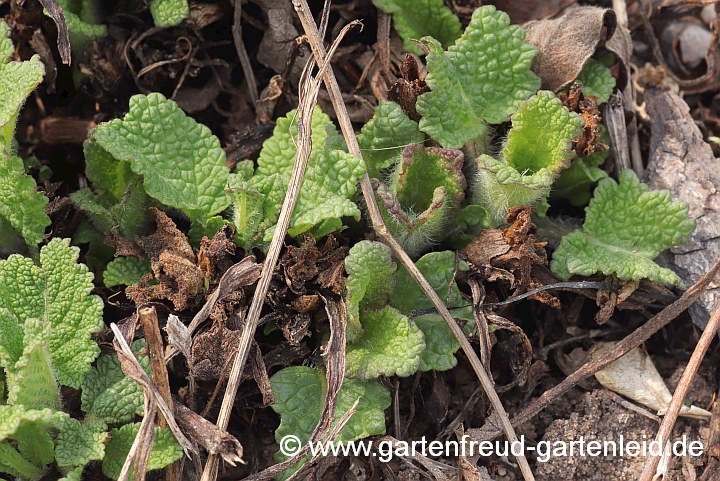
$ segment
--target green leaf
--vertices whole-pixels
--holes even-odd
[[[446,304],[455,318],[470,320],[474,319],[472,307],[460,307],[468,305],[468,301],[463,297],[455,281],[456,273],[470,270],[466,261],[457,260],[454,252],[450,251],[428,253],[417,261],[416,265],[438,295]],[[446,370],[455,366],[457,362],[454,354],[460,347],[444,319],[436,314],[427,314],[413,318],[425,337],[426,347],[421,356],[421,361],[418,369],[422,371],[435,370]],[[412,315],[413,311],[433,307],[432,303],[405,269],[401,268],[398,273],[396,285],[389,303],[405,315]]]
[[[108,439],[107,424],[101,420],[89,419],[83,422],[72,419],[68,419],[56,438],[55,457],[58,466],[65,467],[83,466],[91,461],[102,460],[105,454],[105,443]]]
[[[13,367],[23,354],[23,343],[24,333],[23,326],[14,314],[5,308],[0,308],[0,367],[9,368]]]
[[[6,220],[13,229],[22,236],[29,245],[36,245],[43,240],[45,229],[50,225],[51,221],[45,210],[48,204],[48,199],[42,193],[37,191],[35,180],[30,176],[25,174],[22,161],[16,157],[4,157],[0,152],[0,193],[0,221]]]
[[[23,352],[19,359],[12,365],[6,368],[8,387],[8,404],[22,405],[30,409],[42,409],[47,408],[59,410],[61,406],[58,385],[51,367],[49,348],[51,336],[51,329],[49,321],[30,318],[26,320],[24,324]]]
[[[362,335],[347,346],[346,376],[361,379],[372,379],[382,375],[406,377],[416,372],[420,364],[421,355],[426,347],[423,333],[413,321],[394,308],[387,306],[379,310],[360,314],[363,331]]]
[[[438,40],[446,47],[451,45],[460,37],[462,30],[461,23],[455,14],[444,4],[443,0],[373,0],[374,5],[385,12],[393,15],[394,27],[400,37],[404,39],[404,48],[408,51],[421,55],[423,51],[410,39],[419,39],[425,36],[431,36]]]
[[[275,439],[279,442],[287,435],[297,436],[303,445],[309,441],[310,436],[320,419],[323,410],[325,393],[327,389],[325,375],[322,371],[304,366],[294,366],[281,369],[270,378],[276,402],[270,406],[281,418],[280,424],[275,432]],[[391,404],[390,392],[376,380],[362,381],[346,378],[338,394],[333,422],[337,422],[359,398],[356,412],[340,432],[335,441],[347,442],[385,433],[385,417],[384,412]],[[284,479],[301,466],[306,460],[302,460],[298,464],[284,472],[278,479]],[[281,461],[287,458],[278,453],[275,457]]]
[[[106,287],[113,287],[119,285],[132,285],[138,283],[144,275],[151,272],[151,267],[149,261],[143,258],[133,257],[118,257],[108,264],[103,275],[103,281]]]
[[[466,182],[463,172],[464,155],[460,150],[431,147],[427,148],[415,143],[403,149],[402,159],[393,174],[389,190],[381,184],[378,189],[378,196],[381,200],[381,213],[386,220],[388,227],[410,256],[415,256],[435,243],[444,239],[450,232],[449,227],[455,214],[459,210],[465,194]]]
[[[199,124],[180,109],[175,102],[158,93],[147,95],[135,95],[130,100],[130,109],[123,119],[116,119],[99,125],[90,135],[90,142],[94,142],[119,161],[129,162],[133,172],[143,177],[145,190],[148,195],[169,206],[180,209],[193,220],[206,219],[224,210],[231,203],[224,191],[229,174],[225,156],[219,141],[206,126]]]
[[[427,37],[422,39],[431,52],[427,57],[428,73],[426,81],[432,91],[421,95],[417,98],[417,110],[423,117],[420,122],[420,128],[446,148],[460,148],[469,141],[483,136],[487,128],[487,123],[502,123],[516,110],[521,102],[540,88],[541,80],[529,69],[537,50],[532,46],[524,43],[525,33],[521,27],[510,24],[509,16],[490,5],[475,9],[470,23],[460,39],[445,52],[437,40]]]
[[[330,150],[326,144],[336,145],[337,133],[330,120],[320,109],[315,108],[312,118],[312,133],[313,147],[288,233],[293,236],[312,230],[317,226],[321,226],[320,233],[328,233],[328,227],[336,228],[342,224],[336,220],[346,215],[360,219],[360,211],[353,201],[357,181],[365,172],[363,161],[342,150]],[[297,139],[297,127],[294,122],[295,111],[291,111],[284,117],[277,120],[273,136],[264,143],[258,159],[258,167],[254,175],[249,181],[233,180],[230,186],[235,198],[235,208],[234,219],[245,248],[256,246],[261,241],[271,240],[279,212],[286,192],[295,158],[295,147],[293,139]]]
[[[110,440],[105,449],[105,455],[102,465],[102,473],[113,479],[117,480],[122,469],[123,464],[140,427],[140,423],[129,423],[110,431]],[[180,459],[183,455],[183,449],[176,441],[170,430],[163,428],[155,427],[155,438],[149,458],[147,469],[149,471],[161,469]]]
[[[82,385],[81,404],[82,410],[89,415],[109,423],[129,422],[135,415],[143,415],[144,411],[143,402],[143,390],[135,381],[125,375],[121,368],[116,354],[108,354],[100,357],[95,365],[86,377]],[[139,355],[145,348],[145,340],[139,340],[132,343],[132,349],[144,370],[150,374],[150,360],[146,354]]]
[[[100,352],[98,346],[90,337],[91,333],[100,331],[104,326],[102,315],[103,303],[101,297],[89,294],[93,288],[93,276],[84,264],[77,264],[80,249],[70,246],[70,240],[55,238],[40,250],[40,266],[33,265],[32,260],[18,255],[12,255],[6,260],[0,261],[0,308],[5,308],[24,324],[29,318],[48,320],[51,326],[50,349],[53,369],[60,384],[78,388],[89,370],[92,362]]]
[[[95,0],[57,0],[57,4],[62,8],[69,32],[73,54],[83,56],[83,51],[92,40],[99,37],[104,37],[107,33],[107,27],[100,24],[100,3]]]
[[[399,161],[404,146],[423,142],[425,138],[424,134],[419,131],[417,122],[411,120],[397,103],[388,101],[381,101],[376,108],[373,116],[368,122],[364,124],[357,138],[359,146],[368,169],[368,174],[372,177],[379,177],[379,170],[390,167]]]
[[[17,479],[26,480],[39,480],[44,476],[46,470],[37,466],[28,460],[14,448],[7,440],[0,442],[0,473],[6,473]]]
[[[616,80],[612,75],[610,69],[601,63],[590,58],[586,63],[575,81],[583,85],[582,91],[585,96],[596,96],[598,105],[607,102],[616,84]]]
[[[83,477],[84,466],[80,466],[73,469],[69,472],[62,478],[58,481],[82,481]]]
[[[0,20],[0,90],[3,94],[0,98],[0,130],[5,133],[2,144],[8,155],[10,150],[9,140],[11,139],[14,128],[15,119],[30,93],[42,82],[45,72],[45,68],[38,55],[34,55],[29,61],[15,62],[8,62],[14,49],[9,36],[9,29],[6,23]]]
[[[154,23],[156,27],[167,27],[174,26],[180,23],[189,16],[189,6],[187,0],[152,0],[150,3],[150,10]]]
[[[650,191],[647,185],[641,183],[632,170],[621,171],[619,182],[609,178],[600,182],[586,211],[586,218],[582,228],[564,236],[552,257],[551,269],[560,279],[567,280],[573,274],[588,276],[599,272],[606,275],[614,275],[621,279],[634,280],[645,279],[664,284],[682,285],[681,281],[677,274],[656,264],[653,260],[661,252],[673,246],[686,242],[695,226],[694,220],[688,217],[688,207],[684,202],[672,201],[669,191]]]
[[[559,198],[568,199],[573,206],[581,207],[587,205],[590,200],[593,187],[598,181],[608,177],[607,172],[600,168],[605,162],[609,154],[609,149],[601,152],[597,152],[585,157],[574,160],[569,168],[563,171],[553,185],[552,190],[552,198]]]
[[[504,221],[509,208],[521,205],[531,205],[547,197],[552,184],[562,170],[568,167],[574,153],[571,149],[573,139],[581,133],[584,123],[581,117],[567,109],[553,93],[548,91],[540,91],[521,105],[518,111],[512,118],[512,126],[500,160],[486,155],[481,155],[478,159],[478,169],[474,191],[473,202],[486,208],[496,224]]]
[[[206,236],[210,239],[226,225],[232,225],[232,222],[220,216],[214,216],[204,221],[193,221],[193,222],[188,232],[188,239],[191,245],[196,248],[199,248],[202,238]],[[240,238],[236,232],[235,242],[241,245],[239,240]]]
[[[69,417],[66,413],[47,408],[38,410],[34,409],[29,409],[21,405],[0,405],[0,441],[4,441],[7,439],[15,439],[18,430],[30,424],[35,424],[48,428],[61,428]]]
[[[348,309],[348,341],[353,343],[362,333],[361,314],[370,310],[379,309],[385,305],[394,286],[394,275],[398,266],[393,262],[390,249],[385,245],[379,242],[363,240],[351,248],[348,255],[345,259],[345,268],[349,275],[346,285],[346,297]]]

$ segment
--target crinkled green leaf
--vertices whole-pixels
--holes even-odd
[[[115,354],[108,354],[100,357],[82,384],[81,409],[89,415],[110,423],[126,422],[132,419],[134,415],[142,415],[144,411],[143,404],[143,390],[135,381],[125,375],[120,366],[120,362]],[[144,350],[145,344],[144,340],[139,340],[132,343],[132,349],[144,370],[150,374],[150,361],[147,355],[138,355]]]
[[[37,191],[35,180],[30,176],[25,174],[22,161],[15,157],[4,157],[0,151],[0,193],[0,220],[5,219],[14,230],[23,237],[29,245],[35,245],[42,242],[45,230],[51,221],[45,210],[48,204],[48,199],[42,193]]]
[[[69,472],[62,478],[58,481],[82,481],[83,477],[84,466],[80,466],[73,469]]]
[[[48,320],[51,325],[50,350],[53,369],[60,384],[78,388],[99,352],[98,346],[90,337],[91,333],[100,331],[104,326],[102,315],[103,303],[101,297],[89,294],[93,288],[93,276],[84,264],[78,264],[79,248],[70,246],[70,240],[55,238],[40,250],[40,266],[36,266],[31,259],[15,254],[0,262],[0,307],[9,310],[22,324],[31,318]]]
[[[584,95],[596,97],[598,105],[607,102],[616,84],[616,80],[612,75],[610,69],[601,63],[593,59],[589,59],[575,81],[583,85],[582,91]]]
[[[420,364],[420,358],[427,345],[422,332],[414,322],[394,308],[387,306],[379,310],[366,312],[361,314],[361,321],[363,332],[361,336],[346,347],[346,375],[360,379],[372,379],[382,375],[406,377],[416,372]]]
[[[0,442],[9,439],[15,439],[15,435],[19,429],[28,424],[36,424],[48,428],[61,428],[69,417],[66,413],[47,408],[39,410],[33,409],[29,409],[21,405],[0,405]]]
[[[105,443],[108,439],[107,424],[103,421],[96,419],[89,419],[83,422],[71,418],[67,420],[56,438],[55,457],[58,466],[65,467],[83,466],[91,461],[102,460],[105,454]]]
[[[540,91],[521,105],[519,109],[512,117],[512,126],[500,160],[486,155],[481,155],[478,160],[478,171],[474,188],[474,202],[486,208],[496,223],[504,221],[509,208],[521,205],[531,205],[546,197],[552,184],[563,169],[567,168],[574,154],[571,141],[581,133],[584,123],[581,117],[567,109],[553,93],[548,91]]]
[[[551,269],[560,278],[566,280],[573,274],[588,276],[599,272],[608,275],[614,275],[621,279],[635,280],[646,279],[665,284],[682,285],[681,281],[677,274],[656,264],[653,260],[662,251],[687,241],[695,225],[694,220],[688,217],[686,203],[673,201],[668,190],[652,191],[638,179],[632,170],[621,171],[619,182],[609,178],[600,182],[586,211],[586,218],[582,228],[564,236],[553,255]]]
[[[320,225],[326,234],[328,226],[337,227],[342,224],[334,220],[345,216],[360,217],[360,211],[353,201],[357,181],[365,172],[363,161],[342,150],[328,148],[329,140],[336,136],[336,131],[329,118],[317,107],[312,116],[312,133],[313,147],[288,233],[294,236],[309,231]],[[295,146],[292,139],[297,138],[297,127],[295,123],[295,111],[291,111],[284,117],[277,120],[273,136],[264,143],[258,159],[258,168],[250,181],[232,182],[230,186],[235,198],[235,222],[246,248],[257,245],[258,234],[262,234],[261,240],[267,241],[271,240],[279,212],[286,192],[295,158]]]
[[[454,214],[459,210],[465,194],[466,182],[463,172],[464,156],[460,150],[431,147],[426,148],[419,144],[413,144],[404,148],[401,161],[393,173],[389,189],[381,185],[378,189],[378,196],[381,200],[381,213],[386,220],[388,227],[396,238],[411,256],[415,256],[435,243],[441,241],[449,234]]]
[[[128,183],[126,192],[118,199],[111,197],[108,193],[96,194],[89,189],[82,189],[72,193],[70,197],[76,207],[86,215],[95,228],[104,234],[110,232],[130,240],[134,240],[136,236],[146,234],[152,225],[152,221],[147,209],[150,205],[150,200],[143,187],[141,179],[137,178]]]
[[[139,429],[140,423],[129,423],[110,431],[110,440],[106,445],[102,468],[102,473],[113,479],[118,479],[122,466]],[[177,442],[169,429],[155,427],[155,438],[149,458],[147,469],[149,471],[161,469],[183,457],[183,449]]]
[[[49,348],[51,336],[51,327],[48,321],[31,318],[26,320],[24,324],[23,352],[19,359],[13,365],[6,368],[8,387],[8,404],[22,405],[29,409],[60,409],[61,405],[58,385],[51,367]]]
[[[7,63],[10,59],[14,51],[14,46],[10,37],[10,31],[9,27],[6,22],[0,20],[0,63]]]
[[[373,116],[368,122],[364,124],[357,138],[359,146],[371,177],[378,177],[380,169],[389,168],[399,160],[404,146],[424,142],[425,135],[419,130],[417,122],[411,120],[397,103],[388,101],[381,101],[376,108]]]
[[[540,79],[529,69],[537,50],[532,46],[524,43],[525,33],[521,27],[510,24],[509,16],[491,6],[483,6],[475,9],[470,23],[460,39],[445,52],[439,42],[431,38],[422,39],[431,52],[427,57],[428,71],[426,81],[432,92],[421,94],[417,100],[417,110],[423,116],[419,125],[421,130],[427,133],[444,147],[459,148],[468,142],[484,135],[488,123],[502,123],[516,110],[521,102],[540,88]]]
[[[445,4],[442,0],[373,0],[374,5],[384,11],[393,15],[394,27],[400,37],[404,39],[404,49],[419,55],[424,52],[410,39],[419,39],[426,36],[430,36],[440,41],[443,46],[447,47],[453,44],[460,36],[462,32],[461,23],[455,14]]]
[[[113,287],[119,285],[135,285],[146,274],[151,272],[151,267],[149,261],[143,258],[133,257],[118,257],[108,264],[103,275],[103,281],[106,287]]]
[[[348,341],[352,342],[362,334],[361,313],[380,308],[385,305],[394,286],[394,276],[398,266],[393,262],[390,249],[385,245],[379,242],[363,240],[351,248],[348,255],[345,259],[345,268],[349,275],[346,285],[347,292],[346,296],[348,309]]]
[[[103,149],[97,142],[87,141],[83,144],[86,169],[85,168],[87,178],[92,184],[95,191],[102,195],[108,193],[113,200],[117,201],[122,198],[130,183],[139,177],[133,173],[129,162],[115,159],[108,151]]]
[[[274,374],[270,379],[276,402],[270,407],[281,416],[281,422],[275,432],[275,438],[278,442],[284,437],[290,435],[297,436],[302,444],[307,443],[313,430],[319,421],[323,410],[325,394],[327,389],[325,375],[322,371],[304,366],[291,366],[283,369]],[[385,417],[384,412],[391,404],[390,392],[376,380],[361,381],[346,378],[338,394],[334,417],[334,421],[339,420],[359,398],[356,412],[340,432],[335,441],[352,441],[385,433]],[[284,479],[301,466],[306,460],[302,461],[284,472],[278,479]],[[278,453],[275,457],[281,461],[287,458]]]
[[[594,185],[599,181],[608,177],[607,172],[600,168],[605,162],[609,154],[608,150],[601,152],[597,152],[585,157],[574,160],[570,167],[563,171],[552,187],[552,197],[568,199],[572,205],[580,207],[587,205],[591,197],[591,192]]]
[[[15,118],[31,92],[42,82],[45,72],[44,66],[38,55],[34,55],[29,61],[15,62],[8,62],[14,49],[9,36],[9,29],[4,21],[0,21],[0,91],[2,95],[0,99],[0,129],[10,122],[15,123]],[[14,124],[9,128],[14,130]]]
[[[152,0],[150,3],[150,10],[154,23],[156,27],[167,27],[179,24],[189,16],[189,6],[187,0]]]
[[[45,474],[45,469],[37,466],[26,459],[13,445],[6,441],[0,441],[0,474],[6,473],[12,476],[16,479],[29,480],[33,481],[41,479]]]
[[[469,270],[468,264],[461,260],[457,261],[455,253],[450,251],[428,253],[417,261],[416,265],[438,295],[446,304],[455,318],[470,320],[474,319],[472,307],[465,307],[469,303],[462,295],[455,281],[456,273]],[[457,362],[454,354],[460,347],[444,319],[436,314],[426,314],[413,319],[425,335],[426,349],[422,354],[418,370],[446,370],[455,366]],[[401,268],[398,273],[396,285],[389,303],[409,317],[414,311],[432,307],[432,303],[405,269]]]
[[[49,430],[40,423],[28,423],[18,428],[14,436],[18,450],[27,460],[40,467],[54,462],[54,448],[53,439]]]
[[[8,368],[13,367],[23,354],[23,343],[24,333],[23,326],[15,315],[7,309],[0,307],[0,368]]]
[[[224,191],[230,171],[225,164],[226,158],[219,141],[206,126],[199,124],[181,110],[175,102],[158,93],[147,95],[135,95],[130,100],[130,109],[123,119],[116,119],[99,125],[91,134],[90,141],[96,143],[119,161],[129,162],[133,172],[143,176],[145,190],[150,196],[167,205],[182,210],[192,219],[206,219],[224,210],[231,203]]]

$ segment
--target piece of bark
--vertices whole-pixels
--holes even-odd
[[[652,189],[669,189],[674,199],[686,202],[689,207],[689,215],[696,220],[697,225],[688,242],[671,249],[669,254],[662,256],[661,261],[676,272],[686,284],[691,284],[708,271],[720,255],[720,162],[714,156],[710,146],[704,140],[690,113],[689,107],[681,97],[672,92],[652,89],[646,92],[647,111],[651,119],[651,142],[647,172],[647,182]],[[720,287],[716,279],[699,299],[689,310],[694,324],[703,329],[709,320],[709,313],[720,299]]]

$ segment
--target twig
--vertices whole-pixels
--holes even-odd
[[[369,177],[366,173],[361,182],[362,191],[373,227],[379,238],[390,247],[396,257],[421,288],[447,323],[469,360],[494,409],[502,422],[504,432],[510,442],[517,442],[517,437],[501,402],[489,377],[465,335],[439,297],[410,258],[390,233],[383,221]],[[350,153],[361,159],[362,157],[341,93],[332,69],[327,69],[324,75],[325,85],[328,91],[344,137]],[[306,0],[293,0],[293,4],[302,24],[317,63],[325,59],[325,48]],[[526,481],[535,480],[525,456],[521,454],[515,458]]]
[[[720,305],[718,305],[705,328],[687,365],[673,395],[673,397],[667,412],[664,417],[655,439],[660,446],[664,446],[668,440],[693,379],[720,325]],[[646,459],[639,481],[651,481],[656,472],[659,460],[658,456],[649,455]]]
[[[242,27],[241,23],[242,15],[242,0],[235,0],[233,25],[232,28],[233,39],[247,85],[249,94],[254,107],[257,102],[259,97],[256,81],[249,58],[242,39]]]
[[[720,270],[720,260],[718,260],[709,272],[700,279],[692,286],[677,300],[669,305],[615,345],[606,355],[583,365],[557,385],[545,392],[513,418],[512,422],[514,426],[527,422],[551,403],[567,392],[580,382],[589,377],[633,349],[639,346],[684,311],[702,295],[707,285],[713,280]],[[467,432],[478,440],[492,439],[502,433],[496,428],[484,427],[480,429],[472,429]]]
[[[720,480],[720,390],[717,391],[714,402],[714,406],[712,412],[712,417],[709,426],[708,442],[706,448],[708,456],[708,460],[703,473],[697,481],[716,481]]]
[[[168,375],[164,359],[164,353],[163,342],[158,323],[158,319],[156,310],[154,306],[138,308],[138,317],[144,332],[148,353],[151,363],[153,381],[165,402],[171,411],[174,409],[172,397],[169,384]],[[167,467],[165,481],[179,481],[182,475],[181,468],[182,462],[176,462]],[[167,421],[161,416],[156,424],[161,427],[168,427]]]
[[[311,122],[312,110],[315,105],[322,75],[330,67],[330,58],[347,31],[360,22],[352,22],[345,27],[332,46],[327,57],[320,58],[318,63],[319,71],[316,78],[303,83],[302,98],[298,107],[298,134],[295,161],[280,215],[275,230],[262,270],[245,323],[242,330],[219,415],[217,425],[222,429],[227,429],[232,408],[251,344],[270,283],[291,219],[293,210],[297,201],[311,148]],[[200,481],[210,481],[216,479],[218,464],[218,455],[211,454],[208,459]],[[309,75],[307,67],[302,76]]]

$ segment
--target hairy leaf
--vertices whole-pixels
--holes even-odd
[[[89,415],[109,423],[125,422],[131,420],[135,414],[142,415],[144,411],[143,404],[143,390],[135,381],[125,375],[121,368],[116,354],[108,354],[100,357],[95,365],[86,377],[82,385],[81,404],[81,409]],[[132,349],[144,369],[150,374],[150,361],[147,355],[139,355],[145,348],[145,340],[138,340],[132,343]]]
[[[273,375],[270,380],[275,398],[275,403],[271,405],[272,409],[280,415],[281,421],[275,432],[275,439],[279,442],[287,435],[296,435],[302,444],[307,443],[322,414],[327,385],[324,372],[305,366],[293,366],[284,368]],[[335,441],[351,441],[385,433],[385,419],[384,410],[391,405],[390,392],[376,380],[361,381],[354,379],[345,379],[337,397],[334,421],[340,419],[359,398],[356,412],[340,432]],[[298,464],[284,472],[279,479],[285,479],[306,461],[302,459]],[[275,457],[281,461],[287,459],[279,453]]]
[[[403,377],[413,374],[419,367],[421,355],[427,346],[422,332],[413,321],[394,308],[387,306],[382,309],[361,314],[361,319],[363,334],[347,347],[346,375],[360,379],[372,379],[382,375],[389,376],[397,375]]]
[[[123,119],[117,119],[101,124],[92,132],[90,139],[120,162],[129,162],[133,172],[143,177],[145,190],[150,196],[167,205],[182,210],[192,219],[206,219],[224,210],[231,203],[224,191],[229,175],[224,152],[219,141],[208,128],[185,114],[174,101],[166,99],[162,94],[154,93],[148,95],[135,95],[130,100],[130,109]]]
[[[84,264],[77,264],[80,249],[70,246],[70,240],[55,238],[40,250],[40,266],[36,266],[31,259],[15,254],[0,262],[0,308],[5,308],[24,324],[29,319],[42,319],[50,321],[51,329],[49,345],[53,368],[60,384],[78,388],[89,370],[91,362],[100,354],[97,344],[90,338],[90,334],[100,330],[105,326],[102,318],[103,304],[101,297],[89,294],[93,288],[93,276]]]
[[[448,227],[452,225],[454,216],[459,210],[465,194],[466,182],[462,172],[464,157],[460,150],[431,147],[426,148],[417,143],[404,148],[401,161],[393,173],[389,189],[381,184],[378,189],[378,196],[381,200],[381,212],[390,230],[411,256],[416,256],[436,242],[443,240],[450,232]]]
[[[187,0],[152,0],[150,3],[150,10],[154,23],[156,27],[167,27],[176,25],[180,23],[188,17],[190,12],[188,2]]]
[[[362,160],[342,150],[335,149],[337,132],[327,116],[316,106],[312,118],[312,151],[308,161],[308,165],[288,233],[293,236],[309,231],[318,235],[327,233],[343,225],[337,219],[347,215],[360,219],[360,210],[352,200],[355,194],[357,180],[366,172]],[[254,176],[248,181],[232,181],[230,187],[235,193],[235,222],[239,232],[249,232],[243,235],[243,242],[247,248],[255,245],[258,234],[263,234],[262,241],[271,240],[279,212],[288,186],[296,151],[294,141],[297,137],[297,127],[295,123],[295,111],[290,111],[286,117],[278,119],[272,137],[264,143],[257,162],[258,166]]]
[[[129,423],[110,431],[110,439],[105,448],[105,455],[102,465],[102,473],[115,480],[119,477],[123,464],[138,431],[141,423]],[[169,429],[155,427],[155,438],[149,458],[147,467],[148,471],[165,468],[183,456],[183,449],[177,442]]]
[[[597,103],[600,104],[607,102],[616,84],[616,80],[612,75],[610,69],[598,61],[589,58],[575,81],[583,85],[582,91],[585,96],[593,96],[597,99]]]
[[[424,52],[410,39],[419,39],[425,36],[430,36],[440,41],[443,46],[447,47],[453,44],[461,35],[461,24],[458,18],[445,4],[442,0],[373,0],[374,5],[387,13],[392,14],[395,28],[400,37],[404,39],[404,49],[419,55]]]
[[[119,257],[108,263],[105,271],[103,274],[103,281],[106,287],[111,287],[119,285],[132,285],[137,283],[146,274],[151,272],[151,267],[149,261],[143,258],[133,257]]]
[[[478,171],[474,188],[474,202],[485,207],[496,223],[502,222],[506,216],[509,208],[521,205],[531,205],[546,197],[552,184],[562,170],[568,167],[574,153],[571,149],[573,139],[581,133],[584,123],[581,117],[567,109],[553,93],[548,91],[540,91],[521,105],[518,111],[512,118],[512,126],[500,159],[496,159],[487,155],[481,155],[478,160]]]
[[[49,226],[51,221],[45,210],[48,204],[48,199],[42,193],[37,191],[35,180],[24,172],[23,162],[18,157],[5,157],[0,152],[0,193],[0,225],[4,219],[12,228],[20,234],[29,245],[36,245],[43,240],[45,229]]]
[[[368,122],[364,124],[357,138],[359,146],[368,169],[368,174],[372,177],[378,177],[381,169],[390,167],[399,161],[404,146],[424,142],[425,135],[418,129],[418,124],[409,118],[397,103],[388,101],[381,101],[376,108],[373,116]]]
[[[608,177],[607,172],[600,167],[605,163],[609,154],[609,150],[593,153],[588,156],[574,160],[568,169],[562,171],[560,175],[553,185],[552,190],[552,197],[566,199],[570,201],[571,205],[579,207],[587,205],[591,198],[593,188],[598,181]]]
[[[472,307],[467,307],[468,302],[462,295],[455,281],[456,272],[468,271],[469,267],[465,261],[457,260],[454,252],[450,251],[428,253],[418,260],[416,265],[438,295],[446,304],[455,318],[467,320],[474,320]],[[455,366],[457,362],[454,354],[460,347],[444,319],[436,314],[424,314],[413,319],[425,335],[426,349],[422,354],[418,370],[446,370]],[[389,303],[409,317],[414,311],[433,307],[431,302],[406,270],[402,268],[398,272],[396,285]]]
[[[482,137],[487,129],[487,123],[502,123],[516,110],[521,102],[540,88],[540,79],[529,69],[537,49],[524,43],[525,33],[521,27],[510,24],[509,16],[491,6],[483,6],[475,9],[470,23],[460,39],[445,51],[437,40],[427,37],[422,39],[430,51],[427,58],[428,70],[426,81],[432,91],[419,96],[417,100],[417,111],[423,116],[419,125],[421,130],[429,134],[445,148],[460,148],[469,141]]]
[[[609,178],[600,182],[586,211],[586,218],[582,228],[564,236],[553,255],[551,269],[560,278],[565,280],[574,274],[588,276],[599,272],[629,280],[648,279],[658,283],[678,285],[683,284],[677,274],[656,264],[653,260],[662,251],[687,241],[696,223],[687,215],[688,207],[684,202],[672,201],[669,191],[650,191],[647,185],[641,183],[632,170],[621,171],[619,182]]]
[[[56,439],[55,454],[55,459],[59,467],[66,467],[83,466],[91,461],[102,460],[105,454],[105,443],[108,439],[107,424],[99,419],[89,419],[83,422],[70,418],[65,422]]]

